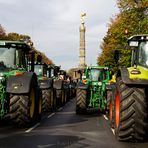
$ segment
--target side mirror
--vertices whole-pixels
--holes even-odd
[[[120,57],[120,53],[119,50],[115,50],[114,53],[114,59],[117,64],[118,62]]]

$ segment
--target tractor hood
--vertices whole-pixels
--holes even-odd
[[[144,80],[148,80],[148,69],[141,66],[137,66],[136,69],[133,67],[128,68],[129,74],[130,79],[136,80],[138,79],[141,80],[139,79]],[[140,73],[131,73],[134,72],[135,69],[137,71]]]
[[[5,77],[15,76],[19,76],[23,75],[25,71],[23,70],[9,70],[5,71],[2,71],[4,72],[0,71],[0,79],[4,78]]]

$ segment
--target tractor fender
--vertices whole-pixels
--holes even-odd
[[[31,88],[30,89],[31,85],[32,80],[33,81],[36,88],[37,84],[38,86],[37,81],[37,77],[35,73],[31,72],[27,72],[25,73],[21,76],[10,76],[12,77],[8,78],[6,88],[6,92],[16,94],[29,93],[29,92]]]
[[[148,80],[138,80],[140,79],[136,80],[130,79],[129,74],[129,72],[127,68],[124,67],[119,70],[121,71],[117,73],[117,77],[121,75],[121,77],[124,83],[130,85],[148,85]]]
[[[78,82],[76,88],[81,89],[87,90],[88,89],[88,85],[81,82]]]
[[[60,90],[58,89],[63,89],[63,80],[56,80],[53,82],[53,86],[54,88]]]
[[[39,80],[39,87],[42,89],[48,89],[53,87],[53,80],[54,79],[50,78],[46,80]]]

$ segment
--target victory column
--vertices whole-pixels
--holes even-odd
[[[79,68],[85,68],[86,67],[85,58],[85,29],[86,31],[85,26],[84,18],[86,15],[86,13],[82,13],[81,16],[81,22],[79,30],[80,32],[80,41],[79,56]]]

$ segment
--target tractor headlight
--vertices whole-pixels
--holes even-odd
[[[1,76],[0,77],[0,82],[4,82],[5,80],[5,78]]]
[[[94,82],[93,85],[96,86],[99,84],[96,82]]]
[[[0,73],[0,77],[3,77],[5,75],[2,73]]]
[[[101,86],[102,84],[102,82],[98,82],[98,85]]]

